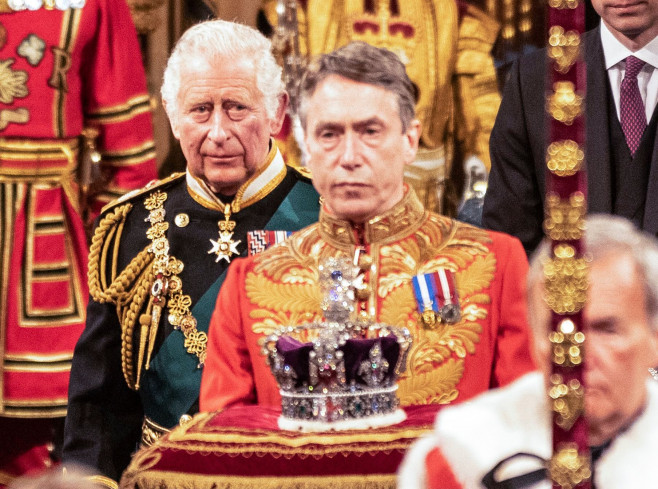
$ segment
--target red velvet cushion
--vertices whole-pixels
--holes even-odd
[[[199,413],[186,427],[179,427],[152,446],[137,453],[123,477],[121,484],[122,488],[161,489],[178,487],[193,488],[262,488],[285,487],[326,488],[360,487],[364,488],[395,487],[395,474],[406,450],[413,440],[431,428],[439,405],[405,407],[407,420],[396,425],[377,429],[318,433],[303,433],[278,430],[277,425],[279,411],[272,408],[256,406],[234,407],[218,413]]]

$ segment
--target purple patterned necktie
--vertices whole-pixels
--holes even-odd
[[[645,64],[645,62],[633,56],[626,57],[626,72],[620,86],[620,117],[622,129],[632,156],[635,154],[640,143],[644,130],[647,126],[644,104],[638,86],[637,75]]]

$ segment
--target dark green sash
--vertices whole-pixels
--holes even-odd
[[[184,347],[184,334],[176,329],[166,338],[161,348],[151,361],[149,370],[142,373],[141,394],[145,415],[162,426],[170,428],[178,424],[180,417],[189,411],[199,398],[202,369],[197,368],[198,362],[196,355],[189,354]],[[319,210],[319,196],[311,184],[304,182],[297,182],[265,226],[265,230],[279,230],[296,231],[317,221]],[[225,279],[226,270],[193,307],[192,314],[197,320],[197,330],[207,332],[218,293]],[[318,205],[310,206],[314,202]]]

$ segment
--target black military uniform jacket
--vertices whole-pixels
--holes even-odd
[[[247,252],[247,231],[261,229],[295,231],[316,221],[319,210],[319,197],[308,179],[285,164],[275,146],[270,153],[267,165],[238,191],[240,205],[228,207],[189,174],[178,174],[110,205],[99,218],[90,250],[89,280],[91,299],[88,306],[86,328],[76,347],[71,375],[63,457],[65,463],[82,463],[117,481],[141,439],[148,444],[158,433],[176,425],[182,415],[196,413],[209,319],[230,260]]]

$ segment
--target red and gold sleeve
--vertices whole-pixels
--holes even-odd
[[[499,233],[492,233],[500,266],[499,299],[495,313],[499,315],[494,362],[494,368],[491,388],[504,386],[528,372],[535,369],[531,355],[531,336],[527,318],[526,293],[526,277],[528,270],[528,262],[522,246],[518,239]]]
[[[226,279],[222,285],[210,323],[206,362],[202,377],[200,397],[200,411],[217,411],[233,405],[256,404],[254,376],[243,323],[243,311],[248,311],[248,301],[245,295],[245,271],[252,259],[236,259],[228,269]]]
[[[130,190],[141,187],[156,177],[155,144],[154,146],[150,98],[147,91],[146,79],[137,34],[127,5],[124,0],[100,0],[101,6],[97,13],[98,21],[95,51],[87,66],[83,68],[85,126],[95,126],[99,131],[96,147],[101,154],[104,172],[109,178],[109,182],[94,204],[94,211],[98,212],[103,205]]]

